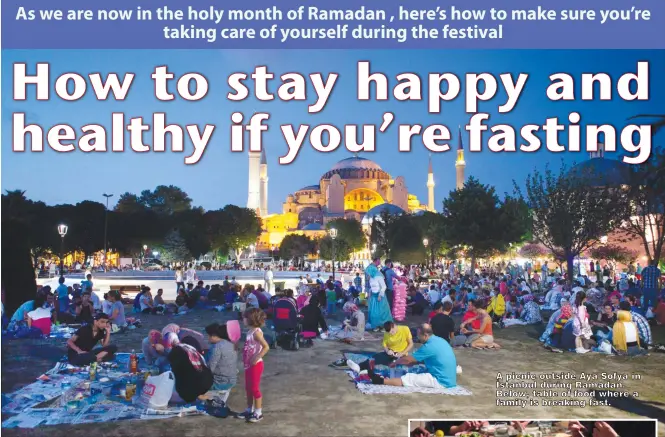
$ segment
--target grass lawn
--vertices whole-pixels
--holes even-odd
[[[271,350],[265,360],[265,371],[261,389],[264,395],[264,420],[257,424],[248,424],[233,418],[196,417],[142,421],[126,421],[88,425],[45,427],[29,430],[3,429],[2,434],[8,436],[52,436],[85,437],[99,435],[142,437],[156,435],[196,436],[203,435],[254,436],[406,436],[409,418],[447,419],[460,418],[617,418],[646,416],[661,420],[659,436],[665,434],[665,354],[653,353],[649,356],[632,358],[593,354],[579,355],[571,353],[557,354],[545,350],[537,340],[545,325],[534,327],[512,327],[501,330],[495,329],[495,336],[502,350],[483,351],[464,348],[456,349],[458,363],[464,368],[457,382],[472,391],[473,396],[401,395],[362,395],[342,371],[330,368],[328,364],[340,357],[341,351],[380,350],[379,341],[365,341],[351,346],[332,341],[319,341],[313,348],[296,351]],[[523,407],[497,407],[496,378],[498,372],[542,373],[551,372],[640,374],[641,380],[630,379],[625,382],[625,390],[640,394],[637,398],[609,398],[610,406],[564,407],[527,406]],[[2,341],[2,393],[8,393],[34,381],[36,377],[54,366],[55,361],[65,353],[64,339]],[[126,333],[113,335],[111,340],[124,352],[140,349],[140,342],[151,328],[160,329],[171,321],[185,327],[201,330],[209,323],[225,321],[230,315],[211,311],[198,311],[180,317],[164,316],[142,316],[143,328]],[[230,396],[229,405],[233,411],[241,411],[245,406],[244,379],[240,372],[238,386]],[[653,329],[656,342],[665,343],[665,327],[658,327]],[[423,319],[409,318],[406,323],[415,327]]]

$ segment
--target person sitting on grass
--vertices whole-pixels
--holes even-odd
[[[370,366],[370,360],[374,360],[374,365],[388,365],[400,358],[408,354],[412,350],[414,345],[411,331],[408,326],[397,325],[393,322],[385,322],[384,327],[385,332],[382,345],[385,351],[375,354],[372,358],[356,364],[354,361],[343,358],[333,363],[333,367],[342,367],[347,366],[357,374],[364,370],[368,370]]]
[[[645,353],[640,347],[640,341],[637,326],[632,320],[631,312],[620,310],[617,313],[617,320],[612,329],[612,339],[613,345],[619,354],[628,355],[639,355]]]
[[[214,399],[221,396],[220,391],[227,391],[236,385],[237,381],[238,367],[238,357],[236,345],[233,344],[229,338],[226,324],[221,325],[214,323],[205,328],[211,346],[207,355],[207,362],[213,376],[213,385],[208,393],[203,396],[207,399]]]
[[[111,323],[119,328],[123,328],[127,326],[127,322],[125,316],[124,306],[120,296],[120,292],[117,290],[113,290],[108,293],[108,297],[112,304],[111,308],[111,312],[108,317]]]
[[[653,340],[651,328],[647,319],[639,312],[632,310],[632,307],[628,301],[622,301],[619,306],[620,310],[631,312],[630,313],[632,317],[632,321],[636,324],[641,347],[647,349],[652,346]]]
[[[328,327],[322,312],[320,302],[318,296],[312,296],[309,301],[309,303],[299,312],[303,316],[302,325],[302,332],[313,332],[319,335],[319,326],[323,332],[328,334]]]
[[[443,302],[437,302],[434,307],[436,313],[429,322],[432,327],[435,336],[445,339],[448,343],[452,343],[454,339],[455,324],[453,320],[450,316],[450,314],[453,308],[453,304],[449,301]]]
[[[434,335],[431,325],[424,323],[418,329],[418,337],[423,345],[411,355],[403,355],[391,363],[390,368],[399,365],[411,365],[422,362],[427,368],[427,373],[408,373],[399,378],[384,378],[374,373],[373,369],[367,370],[373,384],[402,387],[427,388],[452,388],[457,386],[457,364],[455,355],[451,346],[443,339]]]
[[[95,316],[93,323],[82,327],[67,341],[68,351],[68,359],[71,364],[79,367],[86,366],[94,362],[111,361],[117,351],[117,347],[110,344],[109,316],[103,313],[101,313]],[[100,341],[102,347],[93,349]]]
[[[76,307],[76,321],[80,323],[91,323],[93,320],[95,312],[93,304],[91,300],[91,294],[89,291],[85,291],[82,295],[81,301]]]
[[[163,345],[163,338],[161,332],[157,330],[151,330],[146,338],[142,342],[142,352],[147,365],[152,366],[156,366],[162,369],[167,362],[166,355],[166,351]]]
[[[467,320],[462,323],[460,327],[461,334],[468,335],[477,334],[480,336],[471,342],[471,347],[479,349],[492,349],[490,348],[498,349],[501,347],[494,342],[492,327],[492,320],[486,310],[486,303],[483,301],[476,301],[474,307],[475,317]],[[480,320],[480,327],[477,329],[473,328],[470,330],[465,327],[472,324],[474,320]]]
[[[159,310],[154,304],[153,298],[149,287],[146,287],[143,292],[141,296],[139,301],[140,309],[141,313],[146,314],[156,314]]]
[[[173,332],[168,332],[164,337],[164,347],[169,351],[167,357],[175,378],[175,388],[171,400],[173,402],[180,403],[184,402],[189,403],[193,402],[200,396],[209,391],[213,384],[213,376],[202,355],[192,346],[186,342],[181,342],[177,334]]]

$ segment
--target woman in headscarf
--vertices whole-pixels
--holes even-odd
[[[304,332],[315,332],[318,336],[320,327],[323,332],[327,334],[328,328],[325,319],[321,310],[321,305],[317,296],[312,296],[309,301],[309,302],[300,312],[303,317],[302,324],[302,328]]]
[[[146,338],[142,342],[142,350],[146,363],[151,366],[158,366],[161,370],[167,361],[166,356],[166,351],[164,345],[162,344],[163,340],[162,334],[156,330],[151,330]]]
[[[185,328],[181,328],[179,325],[172,323],[164,327],[161,333],[164,338],[166,337],[167,333],[171,332],[176,334],[182,343],[186,338],[190,339],[186,342],[193,346],[201,353],[209,349],[209,345],[206,340],[204,336],[200,333],[196,331]]]
[[[563,304],[558,312],[559,314],[554,323],[552,329],[549,339],[549,344],[554,348],[561,348],[562,344],[562,339],[564,328],[568,321],[573,315],[573,310],[571,306],[567,303]]]
[[[631,312],[621,310],[617,312],[617,320],[613,326],[612,333],[612,341],[614,346],[618,353],[629,355],[639,355],[645,352],[640,348],[639,333],[638,328],[632,319]]]
[[[193,402],[200,396],[208,392],[213,384],[213,376],[202,355],[192,346],[184,342],[180,342],[178,335],[172,332],[168,332],[164,338],[164,347],[169,351],[167,358],[175,378],[175,389],[171,401],[176,402],[183,401],[187,403]]]
[[[524,305],[521,315],[521,319],[527,324],[536,324],[542,322],[542,318],[539,305],[534,301],[534,297],[532,294],[528,294],[522,297]]]
[[[354,302],[346,302],[343,307],[343,312],[350,317],[343,322],[343,329],[335,334],[335,338],[342,339],[354,340],[358,341],[364,339],[365,325],[365,315]]]

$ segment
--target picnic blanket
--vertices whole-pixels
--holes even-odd
[[[98,370],[98,377],[96,381],[91,381],[85,368],[75,367],[65,362],[59,362],[50,370],[38,378],[35,382],[9,394],[3,394],[2,412],[8,414],[17,414],[1,423],[3,428],[32,428],[43,425],[76,424],[138,419],[146,420],[188,416],[198,414],[207,414],[198,405],[190,404],[173,406],[160,410],[147,408],[119,396],[120,391],[131,377],[138,378],[128,373],[129,353],[118,353],[113,363],[104,363]],[[90,395],[82,398],[72,396],[86,381],[90,382]],[[139,368],[146,368],[142,355],[139,353]],[[136,393],[140,393],[139,386]]]
[[[343,335],[338,335],[343,332],[343,328],[340,326],[329,326],[328,335],[327,340],[344,340]],[[383,339],[383,335],[378,335],[369,331],[365,331],[362,339],[352,338],[348,340],[355,342],[356,341],[378,341]]]
[[[472,395],[471,391],[459,385],[453,388],[446,388],[442,387],[438,388],[400,387],[381,385],[373,385],[366,375],[359,375],[348,369],[346,372],[356,384],[359,391],[364,394],[405,394],[414,393],[435,394],[457,396],[467,396]],[[384,377],[394,377],[406,373],[426,373],[428,369],[422,364],[411,366],[402,366],[392,369],[387,366],[377,365],[374,372]],[[357,363],[359,363],[369,358],[373,354],[361,353],[346,353],[345,357]]]

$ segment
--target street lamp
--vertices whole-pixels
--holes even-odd
[[[159,254],[159,253],[158,251],[154,251],[152,252],[154,257],[156,258]]]
[[[58,232],[61,237],[60,263],[60,276],[64,276],[64,239],[66,235],[68,230],[68,226],[64,224],[60,224],[57,229],[58,229]]]
[[[145,263],[146,252],[148,248],[148,246],[144,244],[143,246],[143,250],[142,263]]]
[[[329,230],[329,234],[332,240],[332,271],[332,275],[333,283],[335,280],[335,272],[336,250],[336,246],[335,241],[338,235],[338,231],[336,228],[332,228]]]
[[[423,244],[426,250],[426,261],[425,266],[427,269],[429,261],[429,257],[427,255],[427,249],[429,242],[427,238],[423,239]]]
[[[105,219],[104,230],[104,249],[102,266],[103,266],[106,271],[107,257],[107,238],[108,216],[108,209],[109,199],[114,196],[112,195],[114,194],[108,194],[104,193],[103,195],[106,199]]]
[[[274,245],[272,245],[271,248],[270,256],[273,257],[274,257],[274,253],[275,249],[276,249]]]
[[[320,266],[320,251],[318,248],[316,252],[317,254],[317,261],[316,266],[317,264],[317,270]]]

